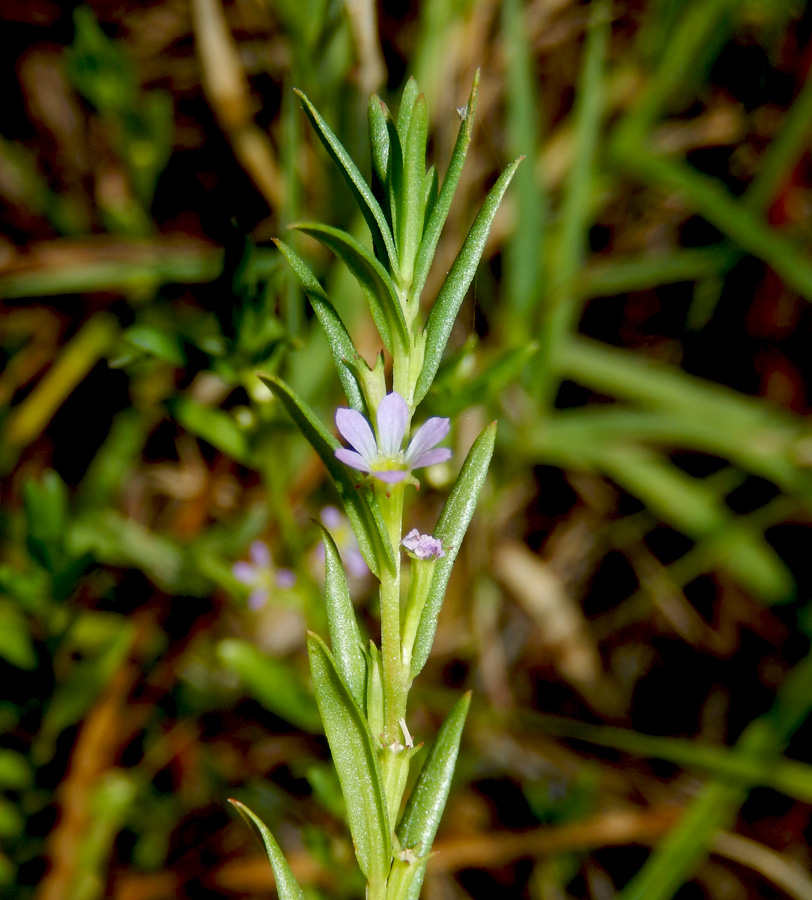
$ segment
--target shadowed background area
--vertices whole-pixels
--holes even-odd
[[[369,362],[379,350],[357,284],[316,242],[285,227],[303,218],[338,225],[369,241],[348,191],[308,124],[292,90],[303,90],[368,174],[367,97],[375,90],[394,110],[407,76],[414,75],[430,107],[430,155],[443,176],[477,68],[482,70],[473,143],[424,297],[430,303],[489,187],[511,159],[523,155],[421,416],[450,416],[454,461],[428,470],[411,509],[415,525],[430,533],[459,462],[485,424],[500,421],[494,463],[450,584],[432,656],[413,689],[409,730],[427,745],[462,690],[475,691],[451,796],[425,880],[426,900],[669,900],[810,900],[812,784],[809,545],[812,490],[809,372],[812,228],[812,15],[801,0],[443,0],[375,5],[367,0],[171,0],[76,3],[6,0],[0,8],[0,652],[0,897],[18,900],[190,900],[273,896],[273,875],[260,846],[227,805],[228,796],[248,803],[272,828],[309,896],[351,900],[363,892],[309,681],[305,629],[324,631],[319,519],[336,535],[360,615],[375,638],[377,598],[325,471],[256,373],[279,374],[329,423],[342,398],[324,336],[271,238],[282,235],[312,264]]]

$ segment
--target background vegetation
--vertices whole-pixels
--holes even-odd
[[[0,896],[25,900],[153,900],[270,895],[272,874],[261,849],[224,801],[236,795],[269,822],[313,897],[357,897],[351,849],[306,673],[305,627],[323,629],[316,519],[334,500],[321,467],[256,374],[280,372],[327,420],[341,400],[325,342],[271,240],[300,216],[362,230],[346,191],[293,100],[292,87],[303,89],[353,152],[366,145],[366,96],[375,89],[393,106],[407,75],[415,75],[431,108],[433,156],[443,171],[476,67],[483,67],[474,143],[438,256],[450,262],[486,190],[509,159],[525,153],[427,407],[452,418],[457,459],[491,418],[501,423],[489,485],[460,555],[432,657],[415,689],[414,735],[427,741],[462,688],[475,690],[455,785],[424,888],[426,898],[715,898],[812,897],[809,838],[812,802],[809,530],[812,496],[809,402],[812,82],[808,78],[812,16],[801,0],[503,0],[387,4],[377,11],[365,0],[233,0],[65,3],[31,0],[0,4],[4,109],[0,123],[0,424],[0,735]],[[351,319],[364,313],[351,279],[313,241],[292,236]],[[439,468],[421,489],[417,517],[430,529],[452,474]],[[257,584],[246,586],[232,569],[253,547]],[[362,611],[376,603],[361,572],[353,592]]]

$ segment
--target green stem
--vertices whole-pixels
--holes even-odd
[[[399,740],[400,734],[399,720],[405,716],[406,706],[406,686],[401,658],[400,607],[400,543],[402,531],[402,515],[405,484],[386,485],[376,482],[375,489],[379,506],[395,556],[395,569],[393,574],[384,568],[381,573],[380,597],[381,605],[381,648],[384,703],[384,745],[390,745]]]

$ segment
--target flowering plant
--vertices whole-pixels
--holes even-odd
[[[403,801],[411,759],[417,751],[406,721],[409,688],[428,658],[451,569],[474,510],[493,451],[496,424],[487,427],[471,447],[431,536],[412,529],[403,536],[404,501],[408,487],[419,485],[412,471],[450,460],[452,450],[438,446],[450,432],[450,420],[433,416],[412,432],[412,418],[435,378],[455,317],[474,276],[494,215],[520,160],[511,164],[492,187],[425,319],[421,300],[427,276],[471,139],[477,95],[477,74],[445,177],[440,185],[436,169],[424,167],[428,128],[426,101],[411,78],[405,87],[396,121],[375,94],[368,107],[373,169],[371,184],[367,182],[325,121],[301,92],[298,97],[319,138],[347,181],[372,234],[372,253],[347,232],[312,222],[293,226],[320,241],[346,264],[360,284],[384,348],[372,367],[360,356],[343,321],[308,265],[283,241],[275,241],[301,283],[326,335],[349,406],[336,410],[336,427],[349,446],[342,446],[309,407],[278,377],[263,378],[318,454],[333,479],[367,566],[380,583],[381,646],[363,644],[336,543],[324,527],[325,588],[330,644],[309,633],[308,649],[316,699],[346,802],[348,822],[360,868],[367,880],[367,900],[416,900],[438,824],[447,799],[470,695],[455,704],[439,733],[404,808]],[[261,832],[282,900],[297,900],[303,896],[274,837],[246,806],[231,801]],[[402,591],[401,548],[409,555],[408,590]]]

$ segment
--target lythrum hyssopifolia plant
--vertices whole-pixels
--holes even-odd
[[[372,95],[368,108],[372,166],[372,182],[367,182],[331,129],[304,95],[298,97],[319,138],[345,178],[372,234],[372,252],[343,230],[316,223],[300,223],[296,228],[320,241],[345,263],[362,289],[383,346],[372,367],[359,354],[341,317],[307,264],[285,242],[275,242],[297,276],[325,332],[348,404],[334,415],[344,446],[307,406],[280,378],[263,379],[320,457],[332,477],[367,564],[380,585],[381,646],[363,644],[336,544],[325,528],[325,589],[330,645],[315,634],[308,634],[308,650],[316,699],[343,792],[357,860],[366,879],[368,900],[416,900],[436,831],[447,798],[470,696],[462,697],[448,715],[402,809],[411,759],[418,752],[407,725],[407,698],[412,682],[427,661],[449,577],[484,481],[494,446],[495,424],[486,428],[470,449],[431,536],[404,525],[404,503],[411,488],[419,486],[413,471],[451,458],[451,450],[439,446],[450,430],[450,420],[433,416],[414,429],[412,421],[437,372],[456,315],[475,274],[494,215],[519,161],[510,165],[492,187],[426,317],[423,290],[470,142],[477,94],[476,78],[443,183],[433,166],[426,170],[427,106],[413,79],[406,85],[396,120],[379,97]],[[261,832],[282,900],[301,898],[302,893],[272,834],[249,809],[232,802]]]

